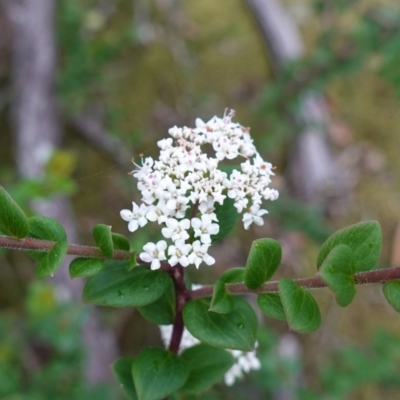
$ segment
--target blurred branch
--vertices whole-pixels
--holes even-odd
[[[60,129],[55,91],[56,55],[54,16],[56,3],[52,0],[20,0],[4,1],[2,3],[12,27],[13,34],[12,43],[12,80],[14,97],[11,105],[16,153],[16,164],[20,175],[25,178],[37,178],[46,175],[45,165],[52,153],[61,143],[62,133]],[[100,383],[111,379],[109,365],[116,357],[116,346],[112,332],[100,325],[96,311],[93,307],[83,328],[88,354],[85,374],[89,383]],[[32,201],[31,205],[36,213],[49,216],[61,222],[71,240],[75,241],[77,237],[76,220],[69,199],[65,196],[58,196],[50,199]],[[70,280],[66,260],[64,262],[53,282],[71,298],[79,298],[83,286],[82,282]]]
[[[343,176],[334,160],[328,145],[326,135],[326,127],[329,121],[328,111],[323,97],[319,93],[308,93],[301,97],[299,107],[292,117],[299,130],[298,134],[292,147],[291,155],[289,159],[287,172],[290,184],[295,194],[304,200],[316,202],[327,209],[329,199],[337,197],[343,197],[348,186],[343,180]],[[272,58],[276,75],[279,75],[286,65],[293,60],[298,60],[303,54],[304,50],[300,34],[296,26],[278,0],[247,0],[247,4],[259,26]]]
[[[126,147],[117,137],[110,134],[106,131],[104,122],[103,113],[101,107],[95,105],[88,108],[86,112],[74,116],[70,118],[69,123],[73,129],[74,129],[84,137],[92,146],[96,147],[103,152],[109,155],[116,163],[124,165],[129,161],[132,156]]]

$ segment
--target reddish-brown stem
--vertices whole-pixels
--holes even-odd
[[[0,235],[0,247],[4,248],[20,250],[32,250],[44,252],[49,251],[53,247],[55,243],[51,241],[30,238],[18,239],[7,236]],[[99,249],[99,248],[90,246],[70,244],[68,248],[67,254],[82,257],[106,259]],[[113,257],[114,260],[129,260],[132,254],[131,252],[120,250],[115,250]]]
[[[30,238],[18,239],[7,236],[0,235],[0,248],[4,248],[22,250],[32,250],[45,252],[50,250],[54,246],[54,242]],[[391,280],[400,279],[400,267],[395,267],[361,272],[355,274],[355,284],[384,283]],[[233,294],[254,294],[278,292],[278,281],[271,281],[264,284],[257,290],[248,290],[245,285],[240,283],[226,285],[229,292]],[[184,302],[192,299],[212,296],[213,286],[207,286],[191,292],[185,290],[183,282],[183,270],[179,279],[180,291],[178,296],[179,306],[183,308]],[[97,247],[70,244],[68,248],[68,254],[81,257],[105,258]],[[322,288],[327,286],[318,275],[311,278],[294,279],[294,281],[304,288],[311,289]],[[132,252],[116,250],[112,259],[117,260],[128,260],[132,256]],[[174,284],[177,278],[174,271],[178,271],[177,266],[171,267],[163,262],[161,268],[171,274]],[[139,260],[141,265],[145,265],[145,263]]]
[[[356,273],[354,277],[356,284],[361,284],[384,283],[391,280],[400,279],[400,267],[394,267],[390,268],[380,269]],[[278,281],[271,281],[264,284],[258,289],[254,290],[249,290],[243,283],[231,284],[226,286],[230,293],[235,294],[254,294],[278,292]],[[293,280],[302,287],[309,289],[314,289],[327,287],[327,285],[318,274],[315,277],[295,279]],[[207,286],[187,293],[187,300],[192,299],[212,296],[213,290],[213,286]]]
[[[198,211],[199,203],[197,202],[193,204],[189,218],[190,220],[194,218],[195,217],[196,217]]]
[[[181,341],[184,328],[184,324],[183,320],[182,311],[186,301],[186,289],[184,281],[184,272],[183,268],[179,263],[171,269],[174,271],[170,274],[173,280],[175,289],[175,306],[175,317],[173,325],[173,330],[169,346],[169,350],[174,353],[178,353]]]

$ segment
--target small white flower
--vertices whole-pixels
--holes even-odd
[[[248,199],[245,197],[241,198],[236,199],[234,205],[237,210],[238,213],[240,213],[242,212],[244,208],[246,208],[248,203]]]
[[[260,211],[260,206],[257,204],[251,206],[249,212],[248,212],[243,215],[242,222],[244,223],[244,227],[246,230],[249,229],[250,225],[253,223],[260,226],[264,224],[264,221],[262,217],[265,214],[269,211],[261,209]]]
[[[212,216],[208,214],[203,214],[200,219],[198,218],[194,218],[191,220],[191,224],[194,229],[194,237],[200,237],[201,242],[207,244],[211,243],[211,235],[216,235],[219,231],[219,225],[213,223]]]
[[[214,213],[215,209],[214,204],[215,201],[213,197],[212,196],[208,196],[207,201],[200,204],[198,208],[202,215],[208,214],[211,220],[217,222],[218,222],[218,220],[216,214]]]
[[[166,227],[162,228],[162,233],[165,238],[171,238],[174,242],[178,240],[184,241],[188,239],[190,235],[186,232],[190,227],[190,219],[185,219],[178,221],[177,219],[169,218],[166,222]]]
[[[163,150],[168,149],[166,148],[171,148],[173,143],[173,139],[171,138],[166,138],[157,142],[158,147]]]
[[[254,159],[254,166],[257,168],[260,175],[266,175],[266,174],[270,175],[274,175],[274,173],[272,171],[272,164],[264,161],[259,154],[256,154],[256,156]]]
[[[148,212],[146,214],[146,218],[150,221],[154,222],[156,221],[160,224],[161,224],[167,221],[167,220],[171,214],[171,210],[166,206],[166,203],[164,199],[160,199],[157,205],[155,206],[151,206],[148,208]]]
[[[211,265],[215,263],[215,259],[207,253],[209,246],[210,245],[205,244],[201,244],[200,240],[196,240],[192,245],[192,252],[189,256],[189,260],[191,264],[195,264],[197,269],[202,262],[204,262],[208,265]]]
[[[146,205],[142,204],[141,203],[140,208],[136,203],[132,202],[133,207],[133,211],[131,212],[132,211],[126,209],[121,211],[120,214],[122,219],[129,222],[128,226],[128,230],[132,232],[136,231],[139,227],[144,227],[147,223],[145,216],[147,212],[147,208]]]
[[[175,139],[178,139],[182,137],[182,128],[177,128],[179,127],[175,126],[174,127],[169,129],[168,133]]]
[[[161,265],[160,261],[166,260],[165,251],[167,247],[166,241],[162,240],[155,244],[151,242],[147,243],[143,248],[144,252],[140,253],[139,257],[146,263],[151,263],[151,269],[154,270],[159,269]]]
[[[279,193],[277,190],[269,188],[266,188],[262,193],[263,198],[266,200],[271,200],[271,201],[275,200],[279,197]]]
[[[257,370],[261,368],[261,364],[258,358],[257,358],[255,350],[250,352],[245,352],[238,350],[229,350],[235,359],[235,364],[227,372],[224,377],[225,384],[228,386],[232,386],[236,380],[242,378],[244,374],[249,372],[252,370]],[[256,342],[255,347],[258,348],[258,342]]]
[[[188,255],[192,247],[190,244],[185,244],[183,240],[177,240],[174,245],[169,246],[168,251],[168,255],[171,256],[168,261],[171,266],[175,266],[178,263],[184,267],[188,266],[189,264],[189,260]]]

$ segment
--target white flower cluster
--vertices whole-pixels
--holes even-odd
[[[128,222],[128,229],[132,232],[152,221],[162,225],[162,235],[174,243],[168,245],[164,239],[156,243],[146,243],[140,256],[143,261],[151,263],[151,269],[159,269],[162,261],[168,260],[171,266],[179,264],[185,267],[192,263],[198,268],[202,261],[211,266],[216,260],[207,253],[211,243],[211,236],[219,233],[219,222],[215,213],[215,203],[222,205],[227,196],[233,200],[238,213],[246,210],[242,220],[247,230],[252,223],[263,225],[262,216],[268,212],[260,208],[262,200],[274,200],[278,198],[278,192],[268,187],[273,173],[271,164],[264,161],[256,150],[247,128],[232,122],[234,111],[221,118],[214,117],[206,123],[199,119],[196,120],[196,128],[179,128],[175,126],[168,131],[172,137],[158,141],[160,152],[159,160],[155,161],[150,157],[145,158],[141,166],[135,164],[137,168],[131,173],[138,181],[138,187],[142,195],[142,205],[133,204],[133,210],[121,210],[121,217]],[[219,162],[225,159],[231,160],[241,156],[245,161],[229,175],[218,168]],[[213,149],[215,156],[211,156],[201,149],[205,145]],[[191,208],[194,215],[188,216]]]
[[[256,350],[249,352],[245,352],[238,350],[234,350],[226,349],[233,355],[235,362],[231,368],[224,374],[224,381],[227,386],[232,386],[237,379],[241,379],[245,373],[247,373],[253,370],[257,370],[261,368],[261,364],[256,355]],[[183,332],[179,353],[186,349],[194,346],[201,342],[197,339],[185,328]],[[172,334],[173,326],[171,325],[159,325],[162,340],[165,346],[168,346]],[[258,342],[256,342],[255,347],[258,348]]]

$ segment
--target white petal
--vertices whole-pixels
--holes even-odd
[[[166,238],[171,238],[172,234],[172,231],[169,229],[165,227],[161,230],[163,236]]]
[[[129,222],[128,226],[128,230],[131,232],[133,232],[137,230],[139,226],[139,225],[137,220],[133,220]]]
[[[151,270],[155,270],[160,268],[161,265],[160,260],[156,259],[154,259],[151,263]]]
[[[120,210],[120,215],[123,220],[127,221],[131,221],[133,217],[133,213],[129,210],[125,209],[121,211]]]
[[[150,242],[145,245],[144,244],[143,250],[144,248],[145,252],[149,253],[153,253],[156,248],[156,245],[154,243]]]
[[[264,225],[264,221],[261,217],[257,216],[255,216],[254,219],[254,223],[259,226],[260,226]]]
[[[203,259],[203,260],[207,265],[211,265],[215,263],[215,259],[211,256],[207,254],[206,254]]]
[[[179,260],[180,264],[184,267],[188,266],[189,265],[189,261],[188,257],[184,256],[182,256]]]
[[[139,256],[141,260],[147,263],[148,263],[152,262],[153,258],[154,257],[151,257],[148,253],[142,252]]]
[[[167,244],[165,240],[161,240],[157,243],[156,248],[157,246],[157,250],[161,251],[159,252],[163,251],[167,248]]]
[[[191,224],[194,229],[199,229],[201,227],[202,223],[202,221],[198,218],[194,218],[191,220]]]

